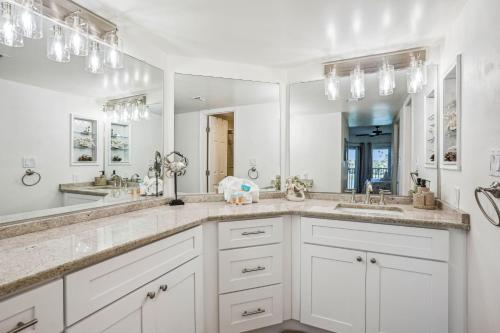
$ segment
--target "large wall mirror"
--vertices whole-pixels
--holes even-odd
[[[274,191],[279,184],[276,180],[280,178],[280,121],[279,88],[278,84],[202,76],[178,74],[175,77],[175,149],[188,158],[189,164],[186,174],[178,179],[178,190],[180,194],[201,193],[218,193],[218,183],[227,176],[232,176],[250,180],[258,185],[261,190]]]
[[[413,187],[413,183],[410,173],[418,171],[418,177],[425,179],[432,190],[437,191],[437,171],[436,167],[438,142],[437,85],[437,65],[427,65],[427,82],[416,93],[408,93],[408,78],[410,70],[402,60],[394,72],[394,79],[391,91],[382,92],[379,69],[385,59],[380,58],[380,63],[371,59],[365,65],[373,67],[365,72],[362,84],[364,97],[353,98],[353,89],[358,89],[350,71],[360,65],[358,60],[344,61],[341,65],[345,73],[338,74],[335,100],[330,100],[326,94],[324,80],[297,83],[290,86],[290,174],[306,181],[313,192],[363,192],[367,181],[371,181],[375,193],[384,190],[394,195],[406,196]]]
[[[84,71],[86,57],[72,56],[69,63],[55,62],[47,58],[47,39],[26,40],[23,48],[14,48],[0,45],[0,141],[3,147],[1,156],[2,190],[0,194],[0,222],[65,212],[92,206],[150,198],[134,190],[149,174],[156,151],[163,152],[163,71],[127,55],[123,59],[123,69],[106,69],[102,74],[95,74]],[[44,36],[50,36],[53,24],[47,20],[44,24]],[[103,172],[105,177],[97,179]]]

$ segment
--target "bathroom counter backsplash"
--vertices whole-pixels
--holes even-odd
[[[313,199],[302,202],[291,202],[281,199],[266,199],[259,203],[243,206],[234,206],[221,202],[210,202],[188,203],[184,206],[160,206],[58,227],[39,231],[35,225],[35,231],[14,237],[5,238],[0,240],[1,261],[0,266],[0,299],[33,286],[59,278],[67,274],[196,226],[208,221],[223,221],[259,218],[287,215],[297,215],[311,217],[399,225],[444,229],[469,229],[468,215],[462,212],[449,209],[430,211],[414,209],[411,205],[399,204],[390,204],[402,210],[404,216],[392,216],[345,213],[335,209],[339,201]]]

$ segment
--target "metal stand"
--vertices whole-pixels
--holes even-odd
[[[177,190],[177,173],[174,173],[174,185],[175,199],[170,202],[169,205],[172,206],[184,205],[184,203],[182,200],[178,199]]]

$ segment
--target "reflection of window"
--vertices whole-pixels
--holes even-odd
[[[373,148],[372,151],[372,180],[382,180],[390,178],[390,167],[389,169],[390,161],[390,148]]]
[[[358,148],[350,148],[348,149],[347,170],[347,189],[355,189],[356,187],[356,176],[357,172],[356,171],[356,167],[358,164]]]

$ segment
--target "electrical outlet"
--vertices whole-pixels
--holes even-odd
[[[490,174],[491,176],[500,177],[500,149],[493,149],[491,150],[490,159]]]
[[[36,167],[36,162],[35,158],[31,157],[23,157],[22,161],[23,167],[24,168],[30,168],[32,169]]]

